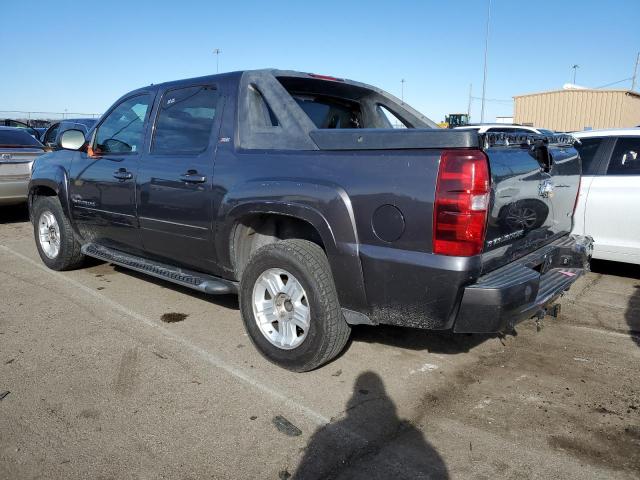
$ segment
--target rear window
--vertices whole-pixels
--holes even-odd
[[[391,97],[375,91],[362,85],[340,81],[327,81],[322,79],[294,77],[277,77],[277,79],[318,129],[358,129],[362,128],[377,129],[404,128],[413,128],[417,126],[404,118],[407,112],[404,106]]]
[[[360,106],[357,102],[352,102],[337,98],[325,96],[293,95],[294,99],[317,127],[321,129],[345,129],[362,128],[362,114]]]
[[[607,170],[607,175],[640,175],[640,137],[622,137],[618,139]]]
[[[23,129],[15,128],[17,129],[0,129],[0,146],[36,147],[40,147],[43,145]]]

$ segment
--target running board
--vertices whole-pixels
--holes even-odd
[[[82,245],[82,253],[89,256],[165,280],[183,286],[209,294],[234,294],[238,292],[238,284],[231,281],[157,262],[92,243]]]

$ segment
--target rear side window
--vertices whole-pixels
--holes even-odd
[[[604,138],[605,137],[599,137],[595,138],[589,138],[581,139],[579,144],[577,141],[574,146],[580,155],[582,162],[582,170],[583,174],[588,174],[593,171],[593,162],[597,152]]]
[[[195,154],[206,150],[209,144],[212,129],[215,118],[218,99],[218,91],[212,86],[196,86],[186,88],[171,90],[165,93],[162,100],[158,117],[155,128],[154,140],[152,145],[151,152],[157,154]]]
[[[410,125],[408,125],[395,114],[390,110],[386,107],[382,105],[377,105],[377,112],[378,114],[388,126],[388,128],[410,128]]]
[[[275,127],[279,127],[279,121],[271,108],[265,100],[262,94],[255,85],[251,84],[248,88],[249,112],[249,120],[252,125],[258,128]]]
[[[607,174],[612,175],[640,175],[640,137],[620,137],[617,141],[608,167]]]

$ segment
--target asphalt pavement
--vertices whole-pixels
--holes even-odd
[[[272,479],[303,478],[376,479],[405,478],[640,479],[640,268],[598,261],[561,301],[561,318],[547,318],[539,330],[532,320],[519,325],[516,335],[502,337],[445,334],[391,327],[355,327],[350,344],[338,359],[315,371],[297,375],[269,364],[256,352],[243,329],[236,297],[209,297],[108,264],[93,261],[84,269],[61,273],[48,270],[39,258],[24,208],[1,208],[0,213],[0,479],[204,479]]]

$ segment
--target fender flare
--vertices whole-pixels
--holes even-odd
[[[219,214],[220,226],[215,237],[216,247],[221,263],[232,268],[231,249],[235,228],[244,216],[256,214],[271,214],[292,217],[309,223],[319,234],[324,245],[338,293],[341,306],[358,311],[365,309],[367,304],[362,267],[359,254],[359,242],[351,202],[346,192],[339,186],[314,183],[288,179],[272,179],[252,182],[248,182],[239,188],[227,193],[221,205]]]
[[[71,220],[70,206],[68,192],[68,178],[67,173],[60,165],[41,167],[38,162],[38,168],[32,172],[32,176],[28,188],[28,203],[30,210],[35,192],[38,187],[46,187],[54,191],[60,202],[64,213]]]

